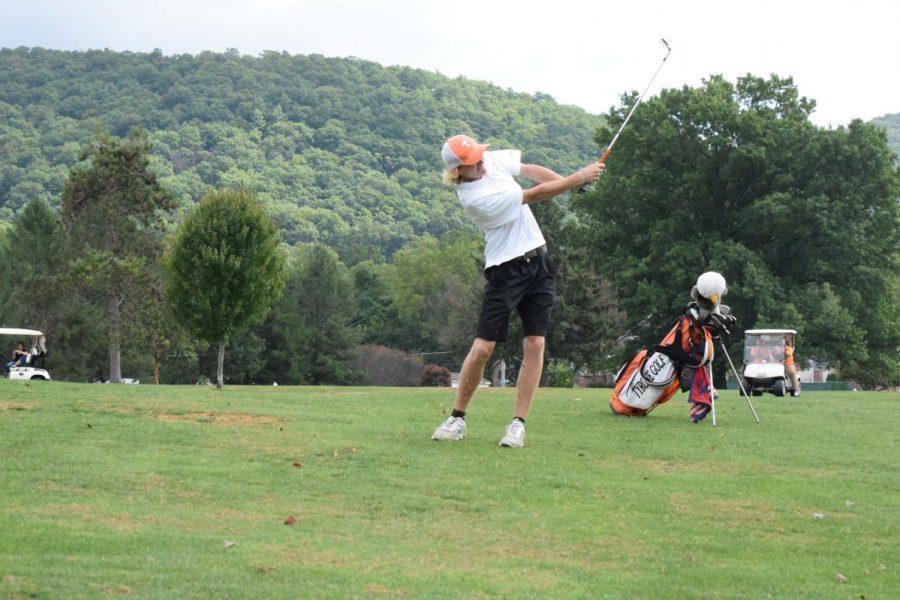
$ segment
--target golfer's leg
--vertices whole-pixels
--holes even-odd
[[[455,409],[464,413],[475,391],[478,387],[484,374],[485,366],[497,343],[480,338],[476,338],[463,364],[456,393],[455,404]]]
[[[517,399],[515,416],[526,420],[542,375],[545,340],[545,336],[525,336],[524,341],[524,356],[517,382]]]

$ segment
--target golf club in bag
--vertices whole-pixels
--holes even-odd
[[[611,152],[614,145],[638,106],[641,102],[668,58],[672,50],[671,47],[664,38],[660,38],[660,43],[668,50],[661,63],[653,75],[644,91],[639,97],[637,101],[632,107],[622,124],[602,154],[598,162],[605,163]],[[577,190],[580,192],[587,191],[592,189],[595,184],[586,184]]]

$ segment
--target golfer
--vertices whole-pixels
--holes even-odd
[[[524,355],[518,379],[515,417],[500,442],[500,446],[518,448],[524,445],[526,419],[542,374],[545,339],[556,291],[553,267],[548,259],[545,239],[528,205],[550,199],[559,194],[596,181],[605,167],[601,162],[591,163],[565,178],[540,165],[522,164],[519,150],[486,151],[488,145],[478,143],[466,135],[456,135],[447,140],[442,149],[442,157],[445,164],[444,181],[455,188],[465,213],[485,233],[485,284],[476,338],[463,364],[452,413],[433,433],[432,439],[444,441],[462,440],[466,433],[466,409],[483,376],[485,367],[497,343],[506,341],[511,310],[516,310],[522,320],[524,333]],[[538,184],[524,190],[512,177],[520,175]]]

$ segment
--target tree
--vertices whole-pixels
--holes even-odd
[[[336,252],[319,243],[304,247],[297,247],[285,292],[274,314],[274,328],[280,331],[283,344],[290,350],[289,369],[284,375],[291,382],[306,384],[346,384],[356,382],[360,375],[352,366],[359,337],[358,330],[350,324],[354,315],[353,284],[348,270],[339,259]]]
[[[151,287],[155,276],[152,268],[161,252],[166,212],[172,208],[171,198],[160,186],[156,175],[149,167],[150,144],[143,130],[135,129],[125,141],[102,133],[81,153],[80,163],[71,170],[63,191],[62,222],[68,248],[70,281],[104,306],[107,329],[110,381],[117,384],[121,379],[121,353],[123,329],[134,316],[135,298],[142,296]]]
[[[792,80],[774,76],[766,80],[747,75],[734,85],[714,76],[697,89],[668,90],[638,108],[619,141],[596,191],[577,201],[596,265],[611,281],[632,324],[650,315],[655,326],[638,341],[643,344],[657,343],[666,322],[684,305],[697,275],[709,269],[724,273],[729,283],[728,302],[739,319],[740,330],[755,326],[786,327],[799,330],[798,357],[821,357],[859,373],[869,371],[870,379],[897,379],[900,332],[896,305],[900,236],[900,181],[882,129],[858,121],[837,129],[818,129],[808,121],[815,103],[799,96]],[[620,123],[636,97],[630,96],[608,116],[612,127]],[[600,131],[597,137],[608,139],[609,131]]]
[[[480,293],[483,286],[483,268],[482,241],[467,231],[452,233],[440,239],[425,237],[408,244],[396,253],[387,278],[391,296],[391,306],[398,316],[393,328],[394,339],[382,341],[405,350],[422,352],[449,351],[454,362],[461,361],[468,350],[474,337],[480,303]]]
[[[556,270],[557,296],[547,336],[547,355],[554,360],[568,363],[577,371],[617,367],[616,361],[610,361],[615,342],[621,332],[623,316],[619,308],[619,300],[613,289],[611,281],[597,270],[592,249],[583,239],[583,230],[571,211],[567,211],[560,200],[534,205],[533,210],[547,241],[551,260]],[[550,370],[544,371],[549,380]],[[516,347],[516,355],[521,351]]]
[[[4,319],[11,317],[15,323],[7,323],[14,326],[29,326],[39,328],[52,338],[55,329],[59,323],[59,313],[65,301],[66,293],[58,278],[65,262],[65,254],[62,250],[62,236],[58,214],[41,198],[28,203],[15,217],[9,233],[9,253],[3,268],[9,272],[6,288],[11,297],[5,302]]]
[[[172,349],[183,345],[185,335],[180,323],[173,313],[171,304],[166,301],[164,278],[159,277],[153,283],[147,294],[142,299],[141,313],[142,317],[134,332],[134,337],[139,340],[142,347],[147,349],[152,359],[152,376],[154,384],[159,384],[161,368],[164,359]]]
[[[104,326],[104,315],[83,291],[80,283],[65,275],[68,259],[59,214],[40,198],[27,204],[16,216],[9,231],[9,248],[4,255],[0,255],[0,268],[9,274],[3,280],[2,289],[9,293],[9,299],[4,301],[3,321],[9,326],[36,328],[45,333],[48,341],[51,373],[54,379],[74,379],[84,381],[91,377],[109,357],[103,350],[109,339]]]
[[[285,259],[275,227],[249,190],[241,188],[235,190],[219,190],[208,193],[195,208],[190,211],[177,231],[167,262],[170,277],[165,291],[174,315],[190,333],[203,341],[218,344],[217,375],[217,389],[224,386],[223,372],[225,345],[249,326],[262,320],[283,290],[285,277],[284,266]]]

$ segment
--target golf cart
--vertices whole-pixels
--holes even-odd
[[[13,380],[51,380],[50,375],[46,368],[45,362],[46,358],[46,349],[44,333],[36,330],[12,328],[0,328],[0,334],[4,340],[8,340],[7,336],[13,336],[18,339],[31,338],[30,349],[24,365],[11,367],[7,378]],[[0,352],[0,358],[5,364],[13,359]],[[3,345],[7,341],[0,341]]]
[[[755,396],[759,396],[766,392],[772,393],[776,396],[781,397],[788,393],[792,395],[800,390],[793,390],[785,369],[785,345],[794,345],[795,330],[785,329],[754,329],[745,331],[745,340],[743,360],[744,365],[743,376],[745,391]]]

